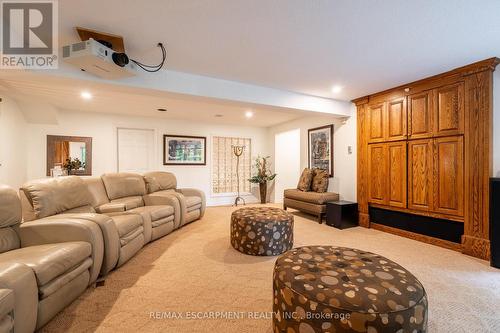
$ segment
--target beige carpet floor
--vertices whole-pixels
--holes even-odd
[[[42,331],[49,332],[214,332],[271,332],[271,322],[266,313],[272,310],[272,271],[275,257],[256,257],[244,255],[232,249],[229,243],[229,218],[233,208],[227,207],[208,208],[204,218],[144,247],[133,259],[107,277],[105,287],[90,288],[77,300],[52,320]],[[500,270],[489,267],[488,263],[456,252],[374,230],[357,227],[341,231],[316,222],[311,218],[297,213],[295,220],[295,246],[323,244],[352,247],[377,253],[397,262],[412,272],[423,284],[429,296],[429,332],[500,332]],[[202,312],[203,317],[217,311],[240,317],[231,319],[187,319],[187,312]],[[165,312],[162,318],[152,318],[151,312]]]

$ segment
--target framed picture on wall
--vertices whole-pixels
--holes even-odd
[[[308,132],[308,162],[309,168],[320,168],[329,172],[330,177],[333,177],[334,173],[333,162],[333,142],[334,126],[333,124],[307,130]]]
[[[55,177],[63,175],[69,175],[88,176],[92,175],[92,137],[69,136],[47,135],[46,175],[49,176]]]
[[[206,165],[206,137],[175,135],[169,135],[167,134],[163,136],[163,165]]]

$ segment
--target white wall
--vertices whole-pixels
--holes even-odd
[[[274,202],[283,202],[283,191],[288,188],[292,188],[296,186],[297,182],[297,174],[301,172],[300,166],[301,162],[301,158],[300,149],[290,149],[290,147],[300,147],[300,129],[298,128],[283,132],[277,133],[274,138],[275,147],[274,148],[274,171],[280,175],[275,180],[275,195]]]
[[[35,124],[26,122],[20,109],[12,100],[5,98],[0,107],[0,182],[17,188],[27,180],[46,177],[46,135],[89,136],[93,138],[93,175],[100,175],[106,172],[115,172],[117,168],[117,128],[139,128],[155,130],[156,164],[158,170],[166,170],[175,173],[180,187],[196,187],[205,191],[209,205],[230,204],[234,200],[233,196],[219,196],[211,194],[211,136],[233,136],[248,137],[252,139],[252,156],[263,155],[271,155],[274,166],[274,139],[276,134],[300,128],[300,147],[289,147],[300,151],[300,169],[295,177],[297,182],[302,168],[307,167],[307,129],[334,123],[335,127],[334,138],[334,178],[330,179],[329,191],[339,192],[341,199],[356,201],[356,122],[355,111],[353,105],[353,116],[343,124],[340,119],[329,116],[305,117],[270,128],[222,125],[175,120],[80,112],[58,112],[56,124]],[[162,166],[162,134],[179,134],[207,136],[207,166]],[[245,198],[247,202],[258,201],[258,195]],[[274,197],[274,186],[270,185],[270,198]],[[347,153],[347,146],[352,146],[352,155]],[[500,162],[499,157],[496,153],[496,161]],[[500,163],[496,163],[499,171]],[[254,193],[259,193],[256,187]]]
[[[493,177],[500,177],[500,67],[494,72],[493,95],[494,100],[493,109],[494,109],[493,114]]]
[[[179,187],[194,187],[205,191],[208,205],[229,204],[233,202],[235,196],[211,196],[211,136],[229,136],[248,137],[252,139],[252,156],[260,155],[268,155],[273,151],[268,148],[267,128],[232,126],[190,122],[186,121],[104,114],[77,112],[59,112],[57,125],[44,124],[29,124],[26,131],[27,145],[27,179],[45,178],[46,170],[46,135],[57,135],[88,136],[93,138],[92,157],[92,175],[100,175],[107,172],[117,172],[117,128],[131,128],[154,129],[156,136],[156,169],[173,172],[177,177]],[[173,134],[203,136],[207,136],[207,166],[162,166],[162,134]],[[257,201],[256,196],[249,196],[245,198],[247,202]]]
[[[271,137],[279,133],[299,128],[301,138],[300,143],[300,147],[289,147],[289,149],[299,149],[301,157],[300,169],[295,178],[297,183],[302,169],[308,167],[308,129],[331,124],[334,124],[334,177],[330,179],[328,190],[339,193],[341,199],[353,201],[356,201],[356,130],[356,113],[354,105],[352,105],[352,115],[344,124],[340,118],[324,116],[310,117],[305,117],[273,127],[269,129]],[[348,146],[352,146],[352,154],[348,154]],[[271,141],[270,144],[275,144]]]
[[[1,96],[3,100],[0,104],[0,184],[5,184],[18,189],[26,179],[27,164],[26,163],[25,128],[26,122],[16,102],[5,96]]]

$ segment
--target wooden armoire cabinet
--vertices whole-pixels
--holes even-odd
[[[406,208],[407,204],[407,168],[406,164],[407,160],[407,146],[405,142],[392,142],[386,144],[387,148],[388,172],[387,180],[389,184],[387,193],[389,205],[395,207]]]
[[[432,179],[434,180],[433,191],[433,210],[437,213],[452,215],[463,217],[464,213],[463,206],[464,208],[464,161],[463,136],[438,137],[433,140],[433,146],[434,166]]]
[[[407,119],[406,98],[397,98],[384,102],[376,103],[368,106],[369,126],[368,133],[370,134],[368,139],[370,143],[389,141],[402,140],[406,139],[407,135]]]
[[[390,142],[386,143],[369,144],[368,149],[369,153],[368,164],[369,177],[370,181],[369,186],[369,202],[396,207],[406,208],[406,197],[407,189],[406,185],[407,169],[406,165],[407,161],[406,156],[407,148],[405,142]]]
[[[414,210],[431,211],[432,209],[434,179],[433,178],[433,147],[432,139],[417,139],[408,142],[408,208]]]
[[[385,140],[386,136],[386,105],[383,101],[383,103],[379,103],[368,106],[369,128],[368,130],[369,140],[370,143],[381,142]]]
[[[424,91],[417,93],[408,96],[408,118],[409,136],[411,139],[415,139],[429,137],[432,135],[432,127],[433,119],[432,114],[433,104],[432,91]]]
[[[464,207],[464,159],[463,136],[454,136],[442,137],[431,139],[408,140],[408,171],[409,175],[408,180],[408,208],[422,211],[433,212],[438,214],[449,215],[460,217],[464,216],[463,205]]]
[[[492,106],[492,74],[499,60],[492,58],[438,75],[354,100],[357,107],[358,129],[358,192],[359,220],[361,225],[395,233],[454,249],[484,259],[489,259],[488,208],[488,180],[492,172],[491,160]],[[408,219],[399,225],[413,224],[413,231],[372,221],[370,214],[374,210],[407,214]],[[462,230],[458,243],[447,240],[445,221],[451,221],[454,230]],[[410,216],[425,217],[425,227],[417,224],[421,221]],[[419,234],[419,230],[431,230],[430,234]],[[435,227],[438,231],[435,236],[431,231]]]

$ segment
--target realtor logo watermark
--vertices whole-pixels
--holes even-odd
[[[26,0],[0,0],[2,21],[1,28],[1,54],[0,69],[54,69],[58,68],[58,40],[57,36],[58,28],[58,5],[57,0],[42,0],[38,1],[34,0],[30,1]]]

